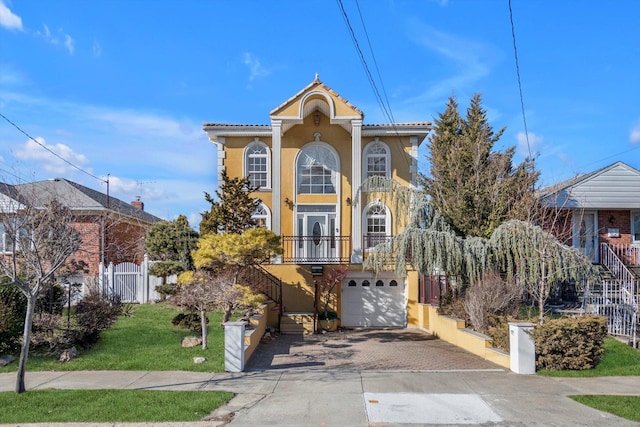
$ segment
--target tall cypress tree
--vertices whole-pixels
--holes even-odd
[[[515,167],[512,162],[516,147],[511,147],[502,152],[494,151],[493,147],[505,131],[505,127],[494,133],[487,119],[486,110],[481,106],[482,96],[476,93],[471,99],[465,118],[460,117],[456,100],[451,96],[444,111],[435,121],[435,133],[431,136],[428,147],[430,152],[431,175],[422,177],[423,186],[433,205],[450,223],[457,234],[472,237],[489,237],[495,228],[503,222],[510,219],[529,220],[535,202],[534,191],[538,175],[533,166],[533,160],[528,158],[521,164]]]
[[[244,230],[255,227],[256,223],[252,218],[253,213],[261,202],[259,198],[252,197],[251,194],[260,188],[252,185],[249,178],[230,178],[224,170],[221,177],[223,181],[221,187],[216,192],[218,200],[214,200],[209,193],[205,193],[205,198],[211,205],[210,211],[202,213],[202,219],[200,223],[200,234],[203,236],[209,233],[230,233],[241,234]]]

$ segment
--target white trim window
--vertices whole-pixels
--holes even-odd
[[[640,211],[632,211],[631,215],[632,219],[631,227],[632,233],[632,239],[631,239],[633,244],[640,245]]]
[[[265,204],[261,203],[256,208],[251,217],[255,222],[257,227],[261,227],[265,228],[269,230],[271,229],[271,216],[269,208]]]
[[[390,165],[391,163],[389,147],[376,136],[375,140],[366,145],[363,151],[363,180],[373,176],[379,176],[389,178],[391,177]]]
[[[244,158],[244,175],[250,178],[251,185],[257,186],[261,189],[271,189],[270,162],[270,151],[268,147],[264,142],[260,141],[256,138],[253,142],[246,146]]]
[[[313,143],[304,147],[301,151],[296,161],[297,181],[297,190],[298,194],[337,194],[338,164],[337,154],[327,145],[323,143]]]
[[[11,238],[11,234],[6,231],[4,223],[0,222],[0,253],[8,253],[13,251],[16,240],[15,238]]]
[[[363,223],[365,228],[363,245],[365,250],[371,249],[377,245],[388,241],[391,234],[391,217],[390,212],[386,205],[378,201],[366,206],[364,210]]]

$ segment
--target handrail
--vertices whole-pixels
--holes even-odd
[[[638,281],[635,276],[626,266],[610,246],[606,243],[601,243],[600,248],[600,254],[601,262],[614,276],[620,284],[621,295],[623,303],[637,306],[638,300],[636,293],[638,289]]]

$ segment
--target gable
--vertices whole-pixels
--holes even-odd
[[[544,204],[548,206],[572,208],[593,209],[640,209],[640,171],[620,162],[614,164],[584,176],[573,179],[566,185],[559,184],[555,190],[549,193],[542,198]]]

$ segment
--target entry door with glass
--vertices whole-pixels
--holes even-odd
[[[335,206],[325,205],[298,206],[297,221],[297,234],[296,257],[298,262],[331,262],[336,256],[336,221]]]
[[[578,211],[573,213],[573,247],[576,247],[584,255],[594,262],[597,262],[598,251],[597,250],[597,221],[596,212],[582,212]]]

